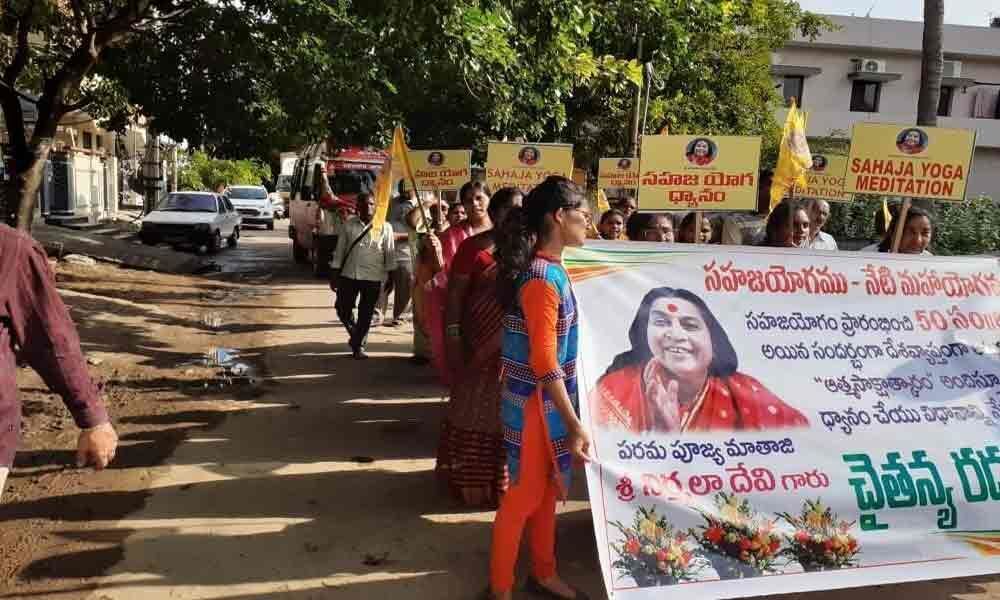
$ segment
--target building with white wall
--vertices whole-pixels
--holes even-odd
[[[840,29],[824,33],[813,41],[798,36],[772,56],[772,73],[787,99],[794,96],[808,115],[808,136],[849,137],[853,123],[864,122],[915,124],[921,74],[922,23],[861,17],[829,16]],[[977,145],[967,197],[983,194],[1000,199],[1000,107],[997,99],[1000,88],[1000,28],[944,25],[945,76],[943,80],[938,126],[977,130]]]

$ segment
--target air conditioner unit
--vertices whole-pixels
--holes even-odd
[[[859,58],[853,60],[855,72],[876,73],[882,73],[886,72],[886,61],[872,58]]]
[[[945,60],[943,63],[943,77],[960,78],[962,71],[962,62],[957,60]]]

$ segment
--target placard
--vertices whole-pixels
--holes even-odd
[[[977,133],[973,130],[870,123],[856,123],[852,130],[852,138],[844,191],[848,193],[912,197],[961,202],[965,198]]]
[[[573,169],[573,156],[571,144],[488,142],[487,183],[494,190],[506,187],[515,187],[527,192],[550,175],[558,175],[572,179]]]
[[[717,211],[755,210],[757,203],[758,176],[761,139],[757,137],[737,136],[698,136],[659,135],[644,137],[642,141],[642,161],[639,179],[639,210],[668,210],[691,209]]]
[[[813,153],[812,158],[812,166],[806,173],[807,186],[804,190],[796,187],[794,192],[796,197],[815,198],[823,199],[833,202],[849,202],[853,200],[853,196],[844,192],[845,178],[847,166],[847,156],[841,155],[821,153]]]
[[[457,190],[471,179],[471,159],[472,151],[468,149],[460,150],[410,150],[409,155],[417,186],[420,191]],[[410,181],[403,181],[406,189],[412,187]]]
[[[639,171],[639,159],[634,157],[618,157],[616,158],[600,158],[599,163],[598,187],[602,189],[619,188],[636,189],[638,185]]]

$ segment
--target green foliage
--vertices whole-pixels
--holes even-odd
[[[947,202],[933,202],[931,212],[934,224],[931,251],[938,255],[1000,254],[1000,211],[994,201],[988,197],[981,196],[975,199],[957,203]],[[881,240],[882,234],[876,230],[875,215],[882,211],[882,199],[877,197],[862,197],[851,203],[831,203],[831,217],[827,228],[828,232],[839,240]],[[891,202],[890,207],[899,203]]]
[[[228,185],[259,185],[261,181],[270,179],[270,169],[257,160],[228,160],[211,158],[203,152],[195,151],[188,159],[187,163],[180,171],[178,175],[178,185],[181,190],[211,191],[220,183]]]
[[[592,165],[598,156],[622,153],[628,145],[630,116],[641,75],[640,61],[652,61],[655,71],[648,121],[655,130],[668,123],[672,131],[765,135],[765,162],[773,160],[779,132],[772,113],[777,98],[769,71],[769,54],[796,33],[814,34],[826,23],[789,0],[680,1],[676,0],[521,0],[501,3],[490,0],[386,0],[377,3],[319,0],[207,0],[182,20],[164,26],[160,35],[138,37],[106,60],[101,72],[127,89],[129,100],[155,118],[164,134],[210,148],[214,155],[272,157],[276,152],[330,136],[339,144],[384,145],[395,123],[405,124],[413,147],[473,147],[481,161],[489,138],[574,142],[579,165]],[[645,41],[641,58],[636,54],[636,26]]]

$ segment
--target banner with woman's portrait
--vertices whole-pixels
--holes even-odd
[[[811,166],[805,173],[807,184],[806,188],[802,189],[796,187],[794,193],[796,197],[825,199],[834,202],[849,202],[853,201],[853,196],[844,192],[845,178],[847,166],[847,156],[827,153],[813,153]]]
[[[598,185],[599,189],[619,188],[634,189],[638,188],[639,166],[639,159],[635,157],[617,157],[615,158],[603,158],[599,159]]]
[[[567,254],[566,261],[580,309],[579,404],[594,444],[587,474],[601,569],[610,595],[622,599],[741,597],[991,573],[1000,570],[1000,332],[1000,268],[996,259],[931,257],[866,253],[827,253],[749,248],[721,253],[716,247],[597,242]]]

